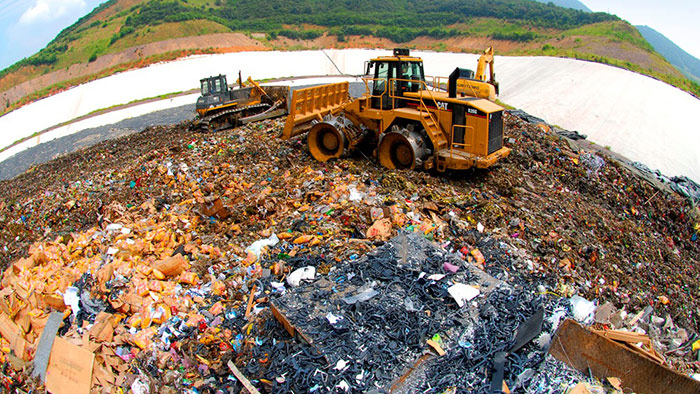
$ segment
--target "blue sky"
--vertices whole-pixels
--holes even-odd
[[[594,11],[614,14],[628,21],[634,25],[646,25],[661,33],[687,52],[700,60],[700,0],[694,0],[579,0]]]
[[[4,69],[18,61],[37,52],[48,44],[60,31],[69,26],[105,0],[0,0],[0,69]]]
[[[89,12],[105,0],[0,0],[0,69],[4,69],[19,60],[35,53],[45,46],[61,31]],[[692,55],[700,59],[700,0],[581,0],[584,4],[594,11],[601,11],[615,14],[635,25],[647,25],[663,34]]]

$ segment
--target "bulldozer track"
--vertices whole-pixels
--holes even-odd
[[[195,127],[208,131],[217,131],[211,129],[211,121],[232,114],[239,114],[249,110],[253,110],[262,109],[266,110],[271,106],[265,103],[256,104],[225,110],[212,115],[206,116],[202,118],[197,122]]]

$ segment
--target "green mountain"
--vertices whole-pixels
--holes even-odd
[[[663,35],[655,30],[647,26],[635,26],[638,30],[647,41],[653,46],[655,50],[667,59],[670,63],[676,67],[685,75],[696,82],[700,83],[700,60],[689,54],[679,47],[673,42]]]
[[[578,10],[585,12],[592,12],[586,5],[581,2],[577,0],[534,0],[543,3],[552,3],[557,6],[567,8]]]
[[[700,86],[691,83],[651,47],[633,26],[611,14],[586,12],[528,0],[363,0],[300,0],[292,2],[280,0],[109,0],[61,32],[46,48],[0,72],[0,115],[26,103],[77,84],[131,68],[197,53],[215,53],[234,50],[297,49],[359,47],[391,47],[400,45],[420,49],[461,52],[478,52],[493,45],[499,55],[540,55],[570,57],[605,63],[653,76],[700,96]],[[237,33],[238,46],[234,48],[219,43],[220,33]]]

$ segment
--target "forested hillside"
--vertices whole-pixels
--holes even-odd
[[[534,0],[543,3],[547,3],[551,2],[556,5],[562,7],[574,9],[587,12],[593,12],[586,5],[581,2],[577,0]]]
[[[130,8],[122,26],[110,39],[110,45],[136,32],[139,28],[189,20],[208,20],[222,25],[234,31],[256,31],[307,39],[319,36],[328,29],[310,29],[298,34],[288,27],[307,24],[328,28],[335,34],[363,34],[389,38],[398,43],[405,42],[422,35],[439,38],[464,34],[469,32],[449,27],[456,24],[471,24],[474,18],[482,17],[502,19],[520,24],[523,31],[518,34],[503,33],[494,37],[524,41],[534,39],[537,35],[527,29],[532,27],[566,30],[595,23],[620,20],[616,17],[603,13],[589,13],[537,3],[527,0],[476,0],[467,2],[459,0],[442,0],[427,2],[419,0],[368,1],[352,0],[333,2],[318,0],[304,0],[293,2],[281,0],[217,0],[212,4],[195,6],[184,0],[153,0],[140,3]],[[86,23],[95,15],[112,4],[117,4],[119,0],[110,0],[90,15],[60,33],[49,46],[47,53],[64,50],[65,43],[74,41],[85,31],[97,26],[96,22]],[[54,57],[51,53],[45,60],[52,61]]]
[[[689,54],[666,37],[655,30],[647,26],[636,26],[639,31],[652,46],[672,64],[688,77],[696,82],[700,82],[700,60]]]
[[[261,48],[282,50],[325,47],[399,45],[422,49],[477,52],[486,44],[495,46],[497,54],[564,56],[605,63],[653,76],[700,95],[700,86],[692,83],[659,56],[633,26],[615,16],[604,13],[591,13],[528,0],[431,0],[346,0],[342,1],[302,0],[292,2],[279,0],[109,0],[61,32],[46,48],[0,72],[0,93],[34,78],[64,69],[66,74],[11,95],[4,95],[0,109],[7,112],[26,102],[99,76],[193,53],[211,53],[212,48],[191,48],[142,57],[135,50],[127,65],[108,63],[102,69],[90,64],[102,56],[121,53],[137,46],[178,38],[237,32],[245,34]],[[369,37],[386,41],[363,41],[358,38]],[[85,66],[74,73],[76,64]]]

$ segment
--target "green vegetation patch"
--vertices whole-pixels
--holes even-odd
[[[460,0],[392,0],[388,1],[370,0],[301,0],[292,2],[282,0],[148,0],[126,9],[118,0],[108,0],[64,30],[45,48],[38,53],[17,63],[0,73],[0,78],[25,66],[43,67],[45,72],[78,62],[85,62],[103,54],[116,51],[124,45],[114,45],[126,37],[145,33],[146,28],[166,23],[196,20],[207,20],[220,24],[233,31],[266,32],[273,38],[278,35],[305,40],[316,38],[326,32],[337,35],[341,42],[348,35],[370,35],[387,38],[400,44],[421,36],[442,39],[462,35],[471,35],[470,31],[448,28],[447,26],[470,23],[473,18],[495,18],[495,25],[514,26],[518,29],[491,28],[490,36],[495,39],[525,42],[541,37],[531,29],[570,29],[597,23],[618,21],[617,17],[603,13],[588,13],[525,0],[474,0],[467,2]],[[92,36],[99,41],[86,50],[82,48],[68,55],[64,53],[71,44]],[[284,26],[308,24],[325,28],[292,30]],[[109,9],[111,13],[105,20],[96,19],[97,15]],[[112,29],[104,41],[105,30]]]
[[[583,26],[567,30],[564,36],[591,36],[608,37],[618,42],[628,42],[649,52],[654,52],[653,48],[643,37],[635,27],[628,23],[623,21],[610,21],[593,24]]]
[[[334,29],[339,35],[374,35],[391,39],[396,42],[407,42],[418,36],[426,36],[440,39],[461,34],[457,30],[445,28],[450,25],[470,22],[472,17],[486,17],[518,21],[532,27],[566,29],[606,21],[615,21],[617,17],[602,13],[587,13],[524,0],[502,0],[490,1],[478,0],[467,3],[457,0],[421,1],[417,0],[369,1],[349,0],[333,2],[322,0],[303,0],[292,2],[281,0],[217,0],[214,7],[206,8],[204,4],[197,7],[184,0],[152,0],[136,6],[126,20],[121,30],[113,38],[113,42],[126,36],[143,26],[153,26],[164,23],[200,19],[207,19],[223,25],[233,30],[264,32],[296,39],[314,39],[323,33],[317,30],[290,30],[283,26],[309,24]],[[502,31],[494,32],[493,38],[524,42],[537,38],[537,34],[522,28],[518,31]]]
[[[604,13],[589,13],[526,0],[383,0],[297,0],[145,0],[135,5],[119,0],[108,0],[59,34],[46,48],[0,72],[0,78],[31,65],[21,78],[27,78],[78,63],[94,62],[101,55],[117,52],[132,46],[173,37],[208,33],[208,28],[195,29],[191,27],[206,24],[216,31],[240,31],[250,33],[266,33],[269,39],[280,37],[302,40],[312,40],[326,34],[335,35],[341,43],[349,36],[372,36],[386,38],[397,43],[406,43],[418,37],[428,37],[439,40],[455,37],[475,36],[528,44],[510,54],[533,54],[579,58],[614,65],[655,77],[698,95],[700,91],[698,84],[627,62],[587,53],[580,53],[570,48],[558,48],[555,41],[567,37],[603,37],[655,54],[654,50],[634,27],[615,16]],[[437,43],[430,48],[446,50],[446,43]],[[534,41],[542,43],[532,50]]]
[[[568,29],[593,23],[618,20],[615,16],[603,13],[588,13],[525,0],[474,0],[467,2],[460,0],[397,0],[389,1],[367,0],[345,0],[331,2],[323,0],[303,0],[292,2],[284,0],[270,0],[262,2],[258,0],[228,0],[222,3],[222,7],[214,10],[214,14],[228,20],[235,28],[260,30],[279,28],[284,24],[300,24],[304,23],[329,27],[353,25],[375,25],[387,27],[416,28],[431,28],[467,22],[471,17],[488,17],[516,21],[524,21],[534,26],[549,28]]]

